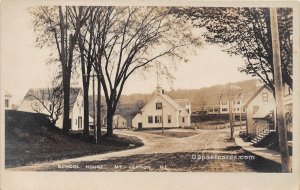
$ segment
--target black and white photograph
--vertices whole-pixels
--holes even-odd
[[[295,178],[299,170],[299,137],[296,136],[299,113],[296,103],[299,98],[299,67],[294,60],[299,61],[299,27],[295,20],[299,13],[299,2],[251,5],[251,1],[240,5],[196,4],[146,4],[142,1],[111,4],[101,1],[77,3],[33,1],[29,3],[16,0],[4,0],[1,4],[1,146],[2,171],[9,174],[53,174],[57,172],[62,175],[119,175],[123,176],[138,175],[161,175],[167,177],[174,174],[187,175],[235,174],[240,175],[273,175],[278,174],[290,176],[290,183],[287,189],[300,187]],[[249,180],[242,185],[243,189],[247,189]],[[13,184],[2,181],[1,185]],[[266,190],[271,187],[259,187]],[[31,186],[22,186],[26,189]]]

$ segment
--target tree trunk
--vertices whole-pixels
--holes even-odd
[[[89,105],[88,92],[88,88],[89,90],[88,84],[84,84],[83,82],[83,91],[84,107],[84,126],[83,135],[87,137],[89,136]]]
[[[68,133],[70,128],[71,128],[71,125],[69,117],[70,104],[69,99],[70,101],[70,79],[67,74],[67,76],[65,76],[64,85],[63,83],[64,91],[63,97],[64,95],[64,105],[63,122],[63,131],[66,133]]]
[[[106,132],[105,136],[112,136],[113,132],[113,118],[114,112],[111,107],[110,109],[108,105],[107,107],[108,108],[107,113],[107,134]]]

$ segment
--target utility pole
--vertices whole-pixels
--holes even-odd
[[[242,105],[240,100],[240,129],[242,129]]]
[[[278,133],[281,158],[282,172],[290,172],[290,163],[288,150],[287,137],[287,132],[286,128],[284,115],[283,96],[282,72],[281,69],[280,47],[279,38],[278,28],[277,9],[275,8],[270,8],[271,28],[272,39],[273,61],[274,71],[275,93],[276,99],[277,115]]]
[[[163,104],[161,108],[162,110],[162,121],[161,119],[162,125],[162,134],[164,134],[164,128],[163,115]]]
[[[101,122],[102,124],[101,115],[102,111],[101,113],[102,106],[101,101],[101,83],[102,82],[98,81],[98,92],[97,107],[97,130],[96,128],[97,134],[97,140],[98,142],[98,137],[101,138]],[[97,78],[99,80],[100,80],[98,76]]]
[[[233,139],[233,135],[234,131],[233,132],[234,128],[233,130],[232,115],[232,107],[231,94],[231,90],[229,93],[229,117],[230,129],[231,139]]]
[[[242,129],[242,101],[243,97],[242,90],[240,90],[239,101],[239,103],[240,107],[239,105],[240,113],[240,119],[239,117],[240,121],[240,129]]]

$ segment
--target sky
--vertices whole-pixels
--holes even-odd
[[[13,103],[20,103],[27,91],[31,88],[48,87],[51,76],[56,70],[57,65],[46,64],[50,50],[37,48],[34,43],[35,37],[31,23],[31,18],[27,10],[28,6],[24,3],[13,4],[7,3],[1,12],[1,89],[6,90],[13,95]],[[210,86],[217,84],[224,84],[230,82],[252,79],[252,77],[239,72],[237,68],[243,65],[244,61],[241,57],[235,56],[231,56],[221,50],[220,46],[204,44],[206,45],[198,50],[196,55],[192,55],[188,56],[189,62],[185,63],[176,63],[177,70],[171,70],[175,79],[172,86],[166,81],[160,81],[160,85],[167,90],[171,89],[197,89]],[[124,88],[123,94],[140,93],[148,93],[153,91],[157,85],[156,72],[149,72],[145,75],[136,73],[128,80]]]

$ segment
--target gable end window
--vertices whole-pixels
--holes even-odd
[[[162,102],[157,102],[156,105],[156,110],[158,110],[162,109]]]
[[[267,102],[268,100],[268,93],[262,93],[262,100],[263,102]]]

